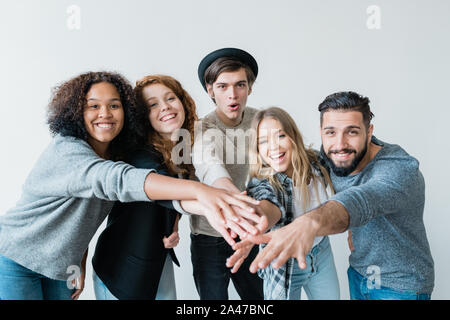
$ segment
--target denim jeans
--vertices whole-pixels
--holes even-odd
[[[249,273],[249,266],[258,253],[258,246],[254,247],[237,272],[232,274],[230,268],[226,268],[226,260],[235,252],[223,238],[204,235],[197,235],[191,234],[191,256],[193,267],[193,274],[196,288],[201,300],[228,300],[228,288],[230,279],[232,280],[237,292],[242,300],[263,300],[263,284],[262,279],[256,274]]]
[[[30,270],[10,259],[0,255],[0,300],[72,300],[71,296],[75,291],[75,289],[69,289],[66,281],[57,280],[51,279]]]
[[[168,253],[165,262],[161,276],[155,300],[177,300],[174,272],[173,266],[172,259]],[[106,286],[94,271],[93,274],[94,291],[97,300],[118,300],[109,290]]]
[[[396,290],[382,286],[367,285],[370,280],[360,274],[353,268],[349,267],[347,271],[349,283],[350,295],[351,300],[431,300],[431,294],[419,293],[412,292],[400,290]]]
[[[310,252],[306,257],[306,263],[307,267],[303,270],[299,268],[297,259],[294,259],[293,273],[291,277],[290,290],[289,295],[291,300],[300,300],[301,296],[301,289],[303,288],[309,300],[340,300],[340,290],[338,278],[330,243],[329,239],[327,236],[322,239],[322,241],[312,248]]]

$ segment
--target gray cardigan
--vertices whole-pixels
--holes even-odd
[[[57,135],[43,153],[26,179],[21,197],[16,206],[0,216],[0,254],[11,259],[29,269],[52,279],[67,280],[73,273],[72,266],[79,266],[83,255],[96,231],[110,211],[115,201],[127,202],[136,201],[150,201],[144,191],[144,182],[147,175],[153,170],[136,168],[123,162],[115,162],[102,159],[92,149],[86,141],[71,137],[64,137]]]

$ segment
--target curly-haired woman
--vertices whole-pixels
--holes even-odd
[[[38,160],[24,184],[22,195],[16,206],[0,217],[0,299],[77,299],[83,289],[85,264],[89,242],[116,201],[124,202],[162,200],[196,200],[209,209],[202,212],[211,212],[208,217],[224,227],[226,218],[234,215],[231,205],[237,205],[252,212],[247,203],[255,200],[243,195],[236,195],[206,186],[194,181],[173,178],[158,174],[155,169],[140,169],[118,160],[122,159],[129,148],[140,142],[134,128],[139,125],[131,86],[120,74],[105,72],[89,72],[78,76],[57,87],[49,106],[48,123],[54,138]],[[76,275],[80,275],[80,283],[76,291],[72,284]]]

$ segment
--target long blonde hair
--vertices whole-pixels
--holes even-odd
[[[293,170],[292,178],[293,188],[297,188],[300,192],[303,201],[304,210],[309,208],[311,196],[308,186],[312,182],[315,194],[319,200],[318,183],[321,183],[326,190],[327,184],[333,192],[331,181],[327,171],[319,162],[316,152],[310,147],[306,148],[303,141],[303,138],[295,122],[289,114],[284,110],[278,107],[270,107],[259,111],[254,117],[252,121],[249,154],[250,165],[249,172],[250,179],[254,177],[260,179],[268,179],[269,183],[278,191],[282,191],[282,187],[275,175],[275,171],[263,161],[259,153],[258,144],[258,131],[261,121],[266,118],[271,118],[279,122],[293,146],[292,158],[291,159]],[[313,165],[320,171],[322,177],[318,177],[314,172]]]

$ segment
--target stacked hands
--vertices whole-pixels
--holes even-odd
[[[198,193],[197,199],[202,209],[198,213],[204,216],[213,228],[219,232],[235,251],[233,255],[227,259],[226,267],[232,268],[231,272],[236,273],[255,244],[268,243],[259,253],[250,266],[250,271],[254,273],[266,267],[275,259],[273,267],[278,268],[285,264],[290,257],[297,258],[300,269],[306,269],[306,255],[312,247],[318,229],[314,220],[307,214],[303,215],[284,227],[266,233],[269,226],[268,219],[259,206],[260,202],[246,195],[246,191],[239,193],[234,193],[221,189],[203,185],[206,190]],[[241,241],[237,242],[234,240],[239,236]]]

